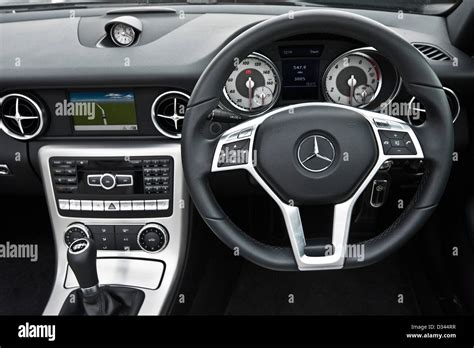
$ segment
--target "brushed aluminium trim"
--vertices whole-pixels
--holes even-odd
[[[152,144],[146,143],[125,144],[120,142],[105,144],[91,142],[78,145],[63,144],[53,145],[47,145],[40,148],[39,153],[41,173],[49,211],[52,223],[56,252],[57,264],[56,275],[53,290],[43,315],[57,315],[71,290],[64,287],[64,283],[67,273],[67,247],[64,241],[64,234],[68,226],[73,223],[82,223],[86,225],[144,225],[148,223],[158,223],[164,226],[170,233],[168,245],[164,250],[157,254],[146,253],[140,250],[121,251],[109,250],[98,250],[97,254],[98,258],[110,257],[146,259],[165,262],[166,268],[160,287],[156,290],[144,289],[145,299],[138,315],[157,315],[165,313],[175,290],[184,259],[187,240],[187,226],[189,198],[184,183],[183,169],[181,162],[181,151],[179,143]],[[173,201],[174,207],[172,216],[160,218],[79,218],[62,216],[56,204],[51,173],[49,167],[49,158],[54,157],[122,157],[145,156],[159,156],[161,155],[171,156],[174,161],[174,176]],[[132,281],[134,276],[129,273],[129,268],[120,269],[123,277]]]

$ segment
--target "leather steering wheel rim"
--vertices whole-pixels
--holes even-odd
[[[272,41],[308,32],[345,36],[366,43],[374,48],[391,61],[398,70],[408,92],[416,97],[427,109],[427,121],[420,127],[411,127],[423,150],[426,170],[414,198],[392,225],[374,238],[360,243],[366,252],[362,261],[354,257],[345,257],[344,263],[335,268],[352,268],[370,265],[390,255],[414,235],[424,224],[434,211],[442,196],[450,174],[454,138],[449,105],[440,81],[425,59],[418,51],[391,29],[375,21],[362,16],[335,10],[306,10],[286,14],[264,21],[243,32],[226,45],[214,58],[205,70],[196,85],[190,99],[184,121],[181,142],[184,173],[189,192],[199,213],[213,232],[230,248],[239,248],[241,256],[254,263],[269,269],[286,271],[301,270],[291,247],[276,247],[262,243],[249,236],[232,222],[219,205],[209,185],[209,176],[219,138],[213,138],[207,130],[209,121],[207,117],[218,104],[224,83],[234,67],[235,58],[242,59],[271,38]]]

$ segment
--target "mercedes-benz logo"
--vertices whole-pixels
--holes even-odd
[[[297,154],[300,164],[307,170],[313,172],[321,172],[329,168],[335,160],[335,150],[331,141],[325,137],[320,135],[311,135],[302,140],[298,147]]]

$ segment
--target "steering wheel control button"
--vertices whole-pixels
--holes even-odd
[[[250,128],[248,129],[243,130],[238,134],[238,138],[243,138],[250,137],[252,135],[253,129],[254,128]]]
[[[116,180],[114,175],[107,173],[105,174],[103,174],[100,180],[101,187],[106,190],[110,190],[114,188],[116,185]]]
[[[374,119],[374,121],[375,125],[379,128],[390,128],[390,126],[388,122],[388,121],[378,119]]]
[[[222,146],[218,162],[218,167],[226,167],[240,165],[248,163],[250,139],[242,140],[225,144]]]
[[[159,224],[153,223],[144,226],[139,232],[137,236],[137,241],[140,248],[145,251],[154,253],[163,250],[166,246],[168,242],[169,236],[168,232],[165,227]]]
[[[76,240],[86,238],[90,238],[91,236],[89,229],[84,225],[82,224],[76,223],[71,225],[66,229],[64,237],[64,240],[67,246],[69,246]]]
[[[385,155],[416,155],[417,153],[416,149],[410,136],[407,132],[389,131],[379,131],[380,137],[382,142],[383,150]]]

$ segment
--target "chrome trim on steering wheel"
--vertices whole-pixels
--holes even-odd
[[[242,169],[247,170],[260,185],[278,205],[283,215],[297,265],[299,270],[316,270],[339,269],[343,267],[346,255],[351,218],[353,208],[358,198],[371,182],[381,166],[387,161],[393,159],[423,159],[424,155],[420,144],[414,132],[408,123],[392,117],[370,111],[343,105],[314,102],[316,103],[304,103],[276,109],[266,114],[235,126],[224,133],[219,140],[214,155],[211,171],[216,172]],[[297,108],[311,106],[324,106],[322,105],[348,109],[358,113],[366,119],[372,127],[378,149],[378,157],[375,165],[352,197],[345,201],[334,205],[334,211],[332,233],[332,254],[325,256],[307,256],[304,251],[306,242],[299,209],[290,202],[284,202],[265,181],[255,169],[257,155],[253,150],[257,128],[269,117],[284,111],[290,112]],[[382,140],[379,134],[379,130],[399,131],[408,133],[416,150],[416,155],[385,155],[383,149]],[[244,140],[249,140],[248,153],[243,158],[245,163],[228,164],[219,166],[219,162],[222,158],[221,151],[225,145]]]

